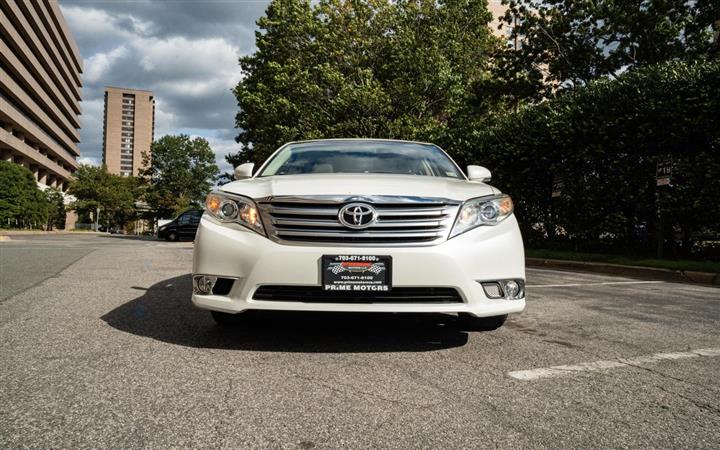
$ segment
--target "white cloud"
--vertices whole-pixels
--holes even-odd
[[[125,46],[121,46],[104,53],[98,53],[86,59],[84,63],[84,70],[83,77],[86,82],[93,83],[100,81],[105,77],[109,69],[121,58],[128,56],[129,52]]]
[[[227,170],[223,156],[239,147],[229,136],[236,134],[233,127],[237,106],[231,90],[241,78],[237,57],[253,48],[254,22],[264,9],[264,4],[237,2],[202,3],[182,2],[171,5],[149,2],[96,2],[67,0],[60,6],[85,60],[84,65],[83,109],[80,147],[84,160],[96,162],[102,160],[103,92],[107,85],[152,90],[156,99],[155,124],[155,139],[167,134],[178,134],[184,129],[193,129],[193,133],[205,137],[216,151],[223,170]]]
[[[101,164],[100,160],[94,157],[81,157],[77,159],[78,163],[83,165],[100,166]]]
[[[176,128],[174,125],[177,119],[173,113],[165,110],[164,105],[161,100],[156,100],[155,109],[155,138],[157,138],[167,134],[173,134]]]
[[[134,43],[137,51],[145,62],[141,65],[146,71],[174,77],[183,76],[192,76],[200,74],[215,73],[226,74],[229,68],[233,68],[232,72],[236,72],[239,49],[222,38],[200,39],[193,40],[182,37],[173,37],[171,38],[143,38],[135,39]]]

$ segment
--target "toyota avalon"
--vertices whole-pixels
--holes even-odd
[[[254,310],[423,313],[456,313],[471,329],[490,330],[502,326],[508,314],[522,311],[525,306],[525,276],[523,244],[510,197],[488,184],[491,173],[481,166],[467,166],[467,176],[443,150],[432,144],[390,140],[338,139],[294,142],[282,146],[253,174],[253,164],[243,164],[235,170],[235,180],[208,195],[195,240],[192,301],[196,306],[210,310],[218,324],[225,325],[236,322],[235,315]]]

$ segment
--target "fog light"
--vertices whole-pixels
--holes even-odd
[[[217,280],[217,277],[205,275],[197,275],[193,277],[193,293],[203,295],[208,295],[212,293],[213,286],[214,286]]]
[[[507,296],[510,297],[515,297],[519,292],[519,286],[515,281],[511,280],[505,283],[505,291]]]
[[[524,282],[521,280],[501,280],[500,283],[502,287],[504,294],[505,299],[519,299],[524,298]]]
[[[524,285],[524,280],[514,280],[485,281],[480,282],[487,297],[491,299],[502,299],[515,300],[525,298]]]

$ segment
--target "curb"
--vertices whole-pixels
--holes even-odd
[[[31,236],[54,235],[88,235],[105,234],[101,232],[89,231],[79,231],[57,230],[52,231],[32,230],[0,230],[0,237],[23,236]]]
[[[720,286],[720,273],[701,272],[693,271],[682,271],[658,268],[622,265],[605,263],[563,260],[539,258],[526,258],[526,265],[530,267],[541,267],[564,270],[591,272],[625,276],[629,277],[678,282],[703,284],[707,285]]]

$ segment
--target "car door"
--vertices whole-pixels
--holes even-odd
[[[198,229],[202,213],[202,211],[193,211],[190,215],[189,223],[187,227],[188,229],[188,239],[194,240]]]
[[[178,235],[180,239],[187,239],[190,235],[189,231],[190,217],[189,213],[185,213],[177,218],[177,229]]]

